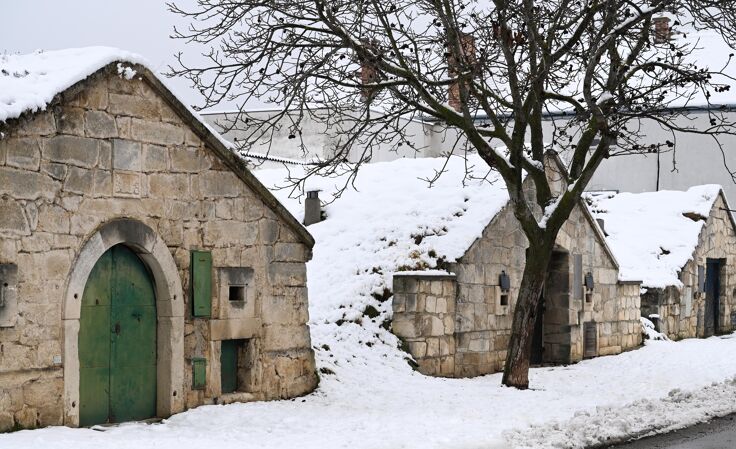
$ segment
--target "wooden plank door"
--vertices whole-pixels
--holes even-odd
[[[238,387],[237,368],[238,370],[238,356],[239,350],[242,345],[243,340],[225,340],[221,342],[221,390],[223,394],[235,392]]]
[[[719,259],[707,259],[706,264],[706,268],[705,291],[706,295],[704,319],[705,338],[717,334],[719,329],[720,295],[720,272],[721,264]]]
[[[112,327],[110,373],[110,394],[111,422],[120,422],[150,418],[156,415],[156,316],[154,287],[147,270],[136,254],[124,246],[115,246],[113,250],[114,269],[112,277],[112,294],[111,321]]]
[[[83,295],[79,339],[80,377],[80,426],[145,419],[156,415],[156,318],[154,286],[146,267],[132,251],[125,246],[119,245],[107,251],[97,262],[90,275]]]
[[[112,251],[107,251],[97,262],[91,272],[83,293],[82,302],[78,343],[80,370],[80,392],[79,396],[80,426],[86,426],[108,422],[109,412],[110,346],[110,329],[111,297],[110,284],[112,269]]]

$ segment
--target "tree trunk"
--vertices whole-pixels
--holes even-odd
[[[528,377],[531,353],[531,346],[539,302],[543,289],[552,254],[553,244],[542,243],[530,244],[526,254],[526,263],[514,311],[511,337],[509,343],[502,382],[504,385],[521,389],[527,389],[529,384]]]

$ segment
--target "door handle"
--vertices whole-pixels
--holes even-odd
[[[113,332],[117,335],[120,335],[121,331],[121,327],[120,322],[117,322],[114,327],[114,328]]]

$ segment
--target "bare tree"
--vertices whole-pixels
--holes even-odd
[[[169,4],[171,10],[192,20],[188,30],[175,30],[175,37],[212,45],[206,64],[190,67],[182,56],[171,74],[188,77],[206,97],[205,108],[227,101],[241,106],[237,123],[245,123],[249,138],[239,143],[245,148],[286,125],[297,143],[305,117],[313,118],[342,137],[335,142],[330,154],[316,163],[307,173],[355,170],[370,159],[378,146],[389,144],[394,148],[411,143],[406,134],[407,119],[419,117],[437,122],[448,132],[447,152],[476,152],[506,182],[513,211],[529,242],[524,273],[516,300],[503,384],[527,389],[531,339],[537,307],[557,235],[603,160],[610,156],[675,150],[675,140],[642,147],[639,122],[652,119],[670,131],[706,134],[714,138],[736,132],[736,128],[718,108],[710,109],[710,126],[704,129],[678,124],[677,118],[687,116],[687,108],[667,109],[673,105],[685,106],[694,101],[708,101],[711,92],[730,89],[723,70],[731,58],[718,67],[700,67],[692,56],[698,40],[671,36],[672,30],[715,30],[732,43],[736,24],[733,1],[693,0],[200,0],[191,11]],[[556,193],[544,170],[545,153],[553,149],[567,154],[566,188]],[[266,118],[249,116],[242,107],[254,100],[271,102],[284,109]],[[566,116],[552,132],[543,130],[544,115]],[[654,20],[665,14],[673,20],[671,29],[655,28]],[[521,183],[531,178],[534,194],[525,196]]]

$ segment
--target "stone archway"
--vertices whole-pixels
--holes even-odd
[[[147,225],[133,219],[117,219],[101,226],[85,243],[75,259],[67,284],[62,312],[64,339],[64,424],[74,426],[79,425],[79,362],[78,339],[79,334],[82,296],[91,271],[98,259],[109,249],[118,244],[123,244],[134,251],[146,265],[154,279],[156,299],[157,323],[157,389],[156,408],[157,416],[166,417],[183,410],[184,346],[184,321],[185,309],[183,292],[177,267],[164,241]]]

